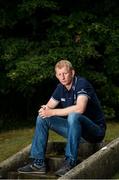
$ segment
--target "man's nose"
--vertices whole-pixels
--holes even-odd
[[[62,79],[65,79],[65,77],[63,73],[62,75]]]

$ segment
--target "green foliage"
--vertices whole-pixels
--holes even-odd
[[[32,14],[37,10],[35,9],[42,8],[55,9],[57,7],[55,2],[51,1],[50,2],[46,0],[32,0],[26,1],[28,0],[23,0],[23,2],[22,3],[18,5],[19,9],[20,15],[23,14],[24,16],[24,13],[27,13],[27,17],[28,16]]]
[[[40,56],[35,56],[35,54],[32,58],[32,56],[27,56],[22,59],[18,60],[20,61],[16,63],[16,68],[8,73],[8,77],[14,82],[16,83],[16,86],[18,89],[19,90],[26,94],[27,92],[32,93],[33,87],[33,85],[37,84],[41,82],[47,78],[51,78],[53,75],[53,70],[48,57]],[[47,72],[46,70],[47,68]]]
[[[114,119],[115,117],[115,112],[113,108],[111,108],[104,106],[103,109],[105,116],[106,119],[111,120],[109,119]]]
[[[0,33],[1,31],[0,40],[0,94],[8,94],[14,90],[15,92],[23,94],[27,99],[27,96],[31,98],[35,95],[38,86],[48,79],[54,80],[54,66],[57,61],[62,58],[68,59],[73,63],[77,73],[87,77],[93,84],[101,100],[107,118],[118,117],[119,115],[117,107],[119,103],[119,88],[118,86],[119,82],[118,78],[119,74],[119,42],[118,44],[119,34],[118,26],[119,22],[117,0],[109,3],[105,0],[104,1],[94,2],[87,0],[82,0],[75,2],[66,0],[62,2],[55,0],[50,1],[46,0],[14,1],[10,2],[6,0],[0,3]]]

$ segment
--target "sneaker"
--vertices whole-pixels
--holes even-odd
[[[57,176],[61,176],[65,174],[75,166],[75,165],[72,164],[69,160],[65,159],[65,161],[63,163],[62,167],[58,170],[55,172],[56,177]]]
[[[34,161],[32,164],[25,165],[27,166],[22,167],[17,170],[19,172],[17,173],[30,174],[45,174],[46,172],[46,166],[43,160],[37,160],[39,159],[35,160]]]

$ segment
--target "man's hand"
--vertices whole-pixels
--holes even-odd
[[[42,105],[38,112],[40,117],[44,118],[48,117],[53,116],[53,109],[49,108],[47,105]]]

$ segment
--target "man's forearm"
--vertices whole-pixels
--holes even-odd
[[[76,105],[73,105],[65,108],[63,108],[59,109],[61,108],[55,109],[52,110],[53,116],[66,116],[70,113],[72,112],[83,113],[81,112],[80,112],[79,107],[78,109]]]

